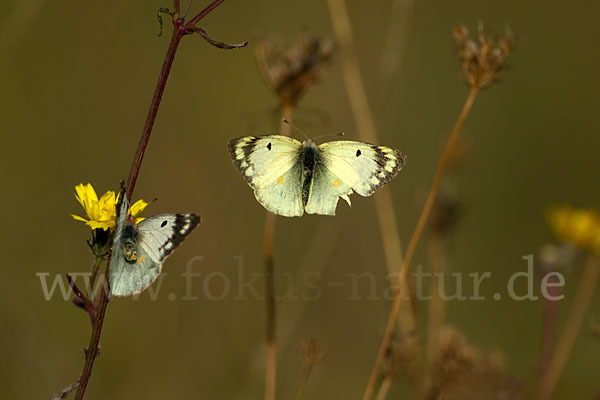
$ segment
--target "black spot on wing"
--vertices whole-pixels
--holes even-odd
[[[192,214],[176,214],[174,223],[170,228],[169,240],[162,245],[159,249],[159,254],[161,261],[162,261],[174,251],[196,227],[200,223],[201,219],[198,215]]]
[[[165,220],[161,223],[161,227],[165,227],[166,226],[168,221],[166,220]]]
[[[361,154],[361,152],[359,148],[356,153],[356,157],[359,157]]]
[[[269,142],[267,146],[268,150],[270,151],[272,147],[272,144]]]

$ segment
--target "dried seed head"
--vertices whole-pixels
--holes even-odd
[[[317,364],[323,360],[323,343],[320,339],[312,337],[304,337],[302,343],[302,356],[305,364],[309,365],[313,365]]]
[[[282,105],[296,105],[299,100],[315,82],[323,78],[329,63],[335,51],[335,47],[331,41],[314,37],[303,34],[299,40],[292,46],[285,46],[280,43],[268,38],[261,38],[256,41],[255,54],[258,67],[267,85],[276,92]]]
[[[417,367],[418,357],[420,353],[420,344],[416,334],[408,334],[401,342],[393,341],[390,344],[386,357],[386,367],[385,374],[395,380],[402,380],[407,378],[413,381],[417,374]]]
[[[495,81],[499,72],[506,67],[508,58],[511,51],[514,47],[514,36],[508,27],[501,38],[496,38],[484,32],[483,25],[481,22],[478,28],[478,34],[477,39],[470,39],[468,36],[468,31],[464,26],[460,26],[454,29],[454,38],[461,61],[461,66],[466,80],[471,87],[477,89],[485,88]]]
[[[460,393],[467,387],[469,378],[472,374],[480,356],[479,352],[468,344],[463,336],[454,329],[446,327],[439,333],[436,357],[433,365],[434,383],[435,393]]]
[[[500,398],[508,393],[516,393],[514,386],[508,384],[513,381],[506,374],[506,363],[503,355],[498,351],[492,351],[485,355],[468,343],[462,334],[450,327],[444,327],[439,333],[432,373],[433,377],[432,385],[428,390],[428,398],[477,400],[481,399]],[[515,395],[516,400],[522,398]]]

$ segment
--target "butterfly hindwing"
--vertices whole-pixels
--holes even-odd
[[[318,147],[320,151],[324,166],[332,175],[331,179],[335,177],[362,196],[369,196],[391,179],[401,170],[407,159],[400,151],[383,146],[379,146],[353,141],[335,141],[322,144]]]
[[[144,220],[137,224],[127,219],[128,205],[124,190],[122,190],[119,199],[117,220],[110,266],[110,282],[111,296],[127,296],[139,294],[153,283],[161,273],[163,263],[167,256],[172,253],[200,222],[200,217],[194,214],[162,214]]]
[[[233,163],[240,173],[254,190],[255,197],[267,210],[279,215],[290,216],[301,216],[305,210],[302,201],[302,166],[301,162],[302,144],[296,140],[285,136],[271,135],[256,137],[249,136],[232,140],[228,146]]]
[[[155,262],[143,248],[138,246],[136,253],[136,260],[132,263],[128,262],[126,257],[121,248],[114,250],[119,252],[118,257],[119,262],[113,264],[112,259],[111,260],[110,282],[111,292],[112,296],[127,296],[139,294],[151,285],[158,277],[162,270],[162,263]],[[116,253],[113,252],[113,258]]]
[[[304,206],[302,200],[302,164],[295,163],[286,173],[277,177],[274,181],[267,185],[255,188],[255,196],[259,203],[265,207],[269,211],[276,214],[289,217],[298,216],[302,216],[304,212]]]

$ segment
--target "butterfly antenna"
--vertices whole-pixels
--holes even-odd
[[[314,138],[312,139],[315,140],[321,138],[327,137],[338,136],[345,136],[345,133],[343,132],[338,132],[340,133],[332,134],[321,135]]]
[[[307,139],[309,139],[309,138],[304,132],[294,125],[291,122],[284,118],[283,121],[285,123],[289,125],[293,128],[299,132]]]

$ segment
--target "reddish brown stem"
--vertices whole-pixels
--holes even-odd
[[[141,137],[131,166],[127,184],[127,198],[131,199],[141,165],[148,143],[162,97],[178,46],[183,36],[189,33],[186,27],[191,27],[225,0],[217,0],[212,3],[195,17],[187,24],[179,17],[173,21],[174,27],[168,50],[164,60]],[[108,300],[110,256],[105,273],[104,287],[100,294],[98,310],[94,321],[89,345],[86,352],[86,358],[75,400],[82,400],[87,386],[98,350],[99,342]],[[175,9],[179,6],[179,2],[175,0]]]
[[[188,26],[193,26],[203,18],[215,8],[225,1],[226,0],[215,0],[208,6],[198,14],[189,21]]]
[[[99,345],[99,341],[103,324],[104,317],[108,301],[107,294],[109,290],[108,285],[108,280],[105,279],[103,283],[103,290],[101,290],[99,302],[99,308],[96,312],[96,317],[93,323],[93,329],[89,344],[86,351],[86,359],[75,397],[75,400],[82,400],[84,396],[85,392],[98,351]],[[108,277],[108,273],[110,262],[110,255],[109,257],[107,267],[106,279]]]
[[[559,304],[557,300],[551,299],[544,297],[543,304],[543,322],[541,344],[541,351],[538,369],[540,378],[544,376],[549,365],[556,339]],[[554,284],[547,286],[548,293],[552,298],[556,298],[560,296],[562,292],[562,287],[553,285],[559,280],[554,276],[551,277],[555,279],[549,279],[548,282]],[[543,392],[543,388],[540,388],[540,393]]]
[[[138,147],[131,166],[127,184],[127,198],[131,199],[132,195],[137,179],[141,165],[148,143],[167,81],[174,59],[177,48],[184,34],[183,30],[179,29],[175,26],[171,39],[167,53],[165,57],[155,90],[142,134],[139,142]]]

